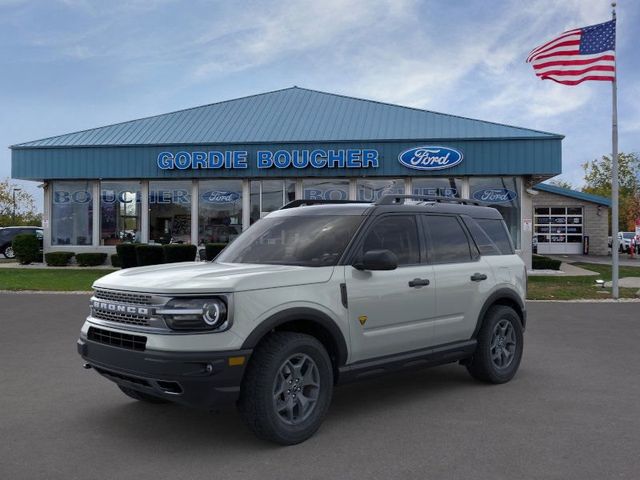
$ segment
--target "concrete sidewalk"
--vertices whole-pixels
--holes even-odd
[[[605,256],[589,255],[555,255],[545,254],[544,256],[568,263],[591,263],[611,265],[612,259],[610,255]],[[632,258],[627,254],[621,254],[619,256],[619,265],[624,266],[635,266],[640,267],[640,258],[636,256]]]
[[[563,262],[560,267],[560,270],[528,270],[527,273],[528,276],[596,276],[600,275],[599,273],[576,266],[569,263],[565,263]]]

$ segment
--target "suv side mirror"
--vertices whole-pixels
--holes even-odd
[[[385,249],[380,249],[378,250],[372,250],[365,252],[361,260],[353,264],[353,267],[359,270],[393,270],[397,268],[398,264],[398,258],[392,251]]]

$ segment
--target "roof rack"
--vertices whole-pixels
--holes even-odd
[[[387,194],[380,197],[375,203],[375,205],[383,205],[404,204],[406,200],[416,200],[427,203],[427,202],[440,203],[455,203],[465,205],[471,205],[480,206],[481,204],[475,201],[468,199],[451,197],[437,196],[412,195],[406,194]]]
[[[348,200],[335,200],[313,199],[298,199],[290,202],[281,207],[280,210],[285,209],[294,208],[302,206],[316,205],[333,204],[371,204],[371,202],[364,201]]]

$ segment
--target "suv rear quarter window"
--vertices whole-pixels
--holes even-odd
[[[475,220],[497,247],[502,255],[508,255],[514,253],[513,245],[505,224],[503,220],[497,219],[482,219],[480,218]]]

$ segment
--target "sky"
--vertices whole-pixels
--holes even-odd
[[[299,0],[292,1],[196,0],[0,0],[0,179],[11,176],[10,145],[56,135],[293,86],[309,88],[563,134],[563,179],[579,187],[583,180],[582,163],[611,152],[611,85],[607,82],[586,82],[574,88],[538,79],[524,59],[532,48],[569,29],[604,22],[611,18],[610,2],[605,0]],[[640,152],[640,56],[637,51],[640,16],[640,2],[633,0],[618,1],[617,51],[620,152]],[[21,186],[34,194],[41,208],[41,191],[35,182],[20,182]]]

